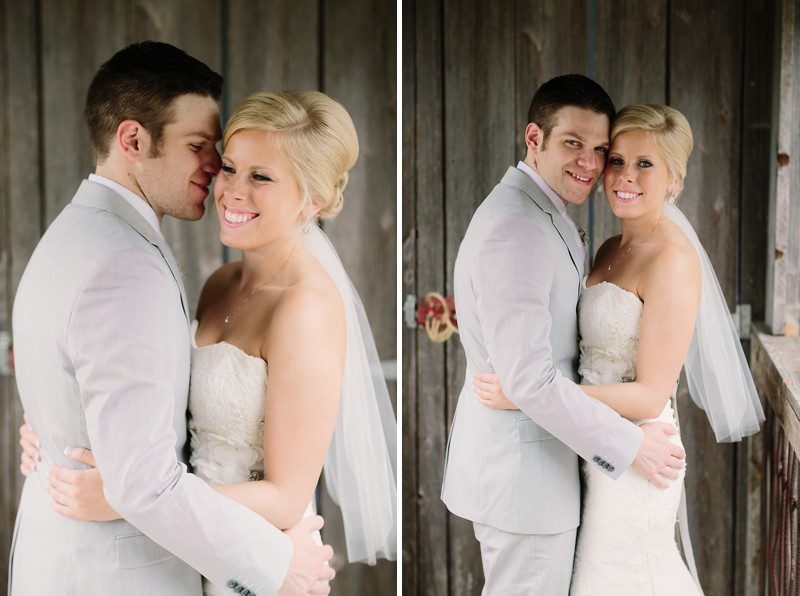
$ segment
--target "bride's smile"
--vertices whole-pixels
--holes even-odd
[[[285,244],[289,240],[296,237],[304,221],[313,215],[316,210],[313,204],[304,204],[302,190],[276,135],[262,130],[246,129],[238,131],[229,138],[226,144],[221,167],[215,186],[214,193],[220,225],[220,241],[227,246],[246,251]]]

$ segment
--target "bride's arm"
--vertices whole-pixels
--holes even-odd
[[[639,288],[639,292],[644,302],[639,337],[636,380],[632,382],[596,386],[582,385],[581,390],[604,403],[628,419],[656,418],[660,415],[678,379],[692,338],[700,295],[700,277],[698,260],[691,247],[667,246],[652,260],[643,273]]]
[[[346,338],[343,307],[338,294],[304,290],[284,299],[275,311],[267,333],[263,355],[269,364],[265,406],[264,445],[265,480],[218,486],[216,490],[246,506],[280,528],[294,527],[302,517],[311,499],[321,471],[337,417],[340,397]]]
[[[679,247],[667,247],[651,264],[643,276],[639,290],[644,302],[637,359],[637,379],[633,382],[602,385],[580,385],[581,389],[590,396],[604,403],[626,418],[636,420],[659,417],[677,381],[691,341],[700,294],[700,280],[699,265],[695,254]],[[516,409],[515,405],[507,398],[495,374],[477,373],[474,378],[474,387],[479,404],[495,409]]]

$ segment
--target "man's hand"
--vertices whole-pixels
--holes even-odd
[[[279,592],[283,596],[299,596],[309,594],[328,594],[330,590],[329,581],[334,578],[335,572],[327,563],[333,556],[333,548],[328,545],[320,545],[315,542],[312,534],[323,527],[323,517],[317,516],[312,516],[303,519],[294,527],[285,532],[291,539],[294,546],[294,552],[288,573]]]
[[[659,488],[665,489],[669,487],[670,482],[678,478],[680,471],[685,467],[685,451],[679,446],[670,441],[669,437],[679,434],[677,429],[673,424],[658,422],[654,422],[641,425],[644,435],[644,440],[632,464],[634,469]]]

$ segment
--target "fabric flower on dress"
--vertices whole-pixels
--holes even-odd
[[[250,481],[252,471],[258,462],[263,469],[263,448],[251,445],[244,441],[236,438],[225,437],[212,433],[190,428],[192,453],[190,461],[197,475],[212,484],[229,484]]]

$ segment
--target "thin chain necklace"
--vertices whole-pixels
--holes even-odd
[[[612,261],[612,263],[608,266],[607,271],[611,271],[613,267],[617,264],[619,260],[623,259],[634,247],[645,243],[651,237],[655,230],[661,222],[663,217],[663,211],[658,220],[651,230],[647,235],[642,241],[631,244],[625,251],[622,255],[616,255]]]
[[[297,252],[297,244],[295,244],[286,260],[277,271],[273,274],[263,283],[255,287],[239,304],[233,311],[225,316],[223,323],[228,324],[230,319],[237,314],[244,305],[253,295],[257,291],[263,289],[271,283],[289,264],[293,259]]]

